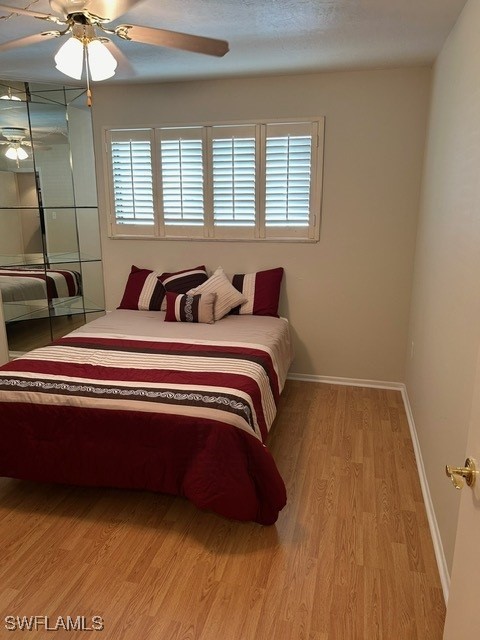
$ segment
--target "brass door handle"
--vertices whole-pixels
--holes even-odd
[[[472,458],[467,458],[464,467],[453,467],[446,464],[446,475],[450,478],[455,489],[461,490],[466,482],[468,486],[473,486],[475,482],[478,473],[475,460]]]

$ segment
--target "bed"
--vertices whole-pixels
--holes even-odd
[[[159,491],[187,498],[200,509],[211,510],[225,517],[268,525],[274,523],[286,502],[285,486],[266,443],[292,357],[288,320],[271,317],[230,315],[211,325],[163,321],[165,314],[160,311],[135,311],[119,309],[74,331],[50,346],[32,351],[0,368],[0,476],[38,481]]]
[[[24,302],[34,300],[50,300],[81,295],[81,277],[80,272],[62,269],[39,269],[28,267],[16,266],[14,267],[0,267],[0,289],[4,303],[13,302]]]

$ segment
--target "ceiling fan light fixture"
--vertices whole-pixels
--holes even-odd
[[[10,146],[5,153],[5,156],[10,159],[15,160],[24,160],[28,158],[28,155],[26,151],[21,147]]]
[[[98,39],[82,39],[72,36],[62,45],[55,56],[56,68],[64,74],[77,80],[80,80],[82,75],[85,49],[90,76],[93,81],[100,81],[112,77],[115,73],[117,62],[115,58],[104,44]]]
[[[61,46],[54,58],[58,70],[66,75],[80,81],[82,75],[84,55],[84,48],[82,43],[77,37],[71,37]]]
[[[107,79],[114,75],[117,66],[117,62],[115,58],[104,44],[99,39],[95,39],[87,43],[87,57],[91,78],[94,81],[99,81]]]

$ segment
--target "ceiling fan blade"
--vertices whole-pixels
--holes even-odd
[[[91,13],[109,18],[111,21],[121,16],[129,11],[137,4],[144,0],[86,0],[87,8]]]
[[[105,44],[117,61],[118,65],[118,70],[126,74],[131,77],[136,75],[135,71],[128,59],[116,44],[111,40],[106,38],[101,40]]]
[[[94,15],[107,19],[111,21],[127,12],[142,0],[50,0],[50,5],[52,10],[65,16],[71,13],[78,12],[85,10]]]
[[[39,12],[32,10],[28,10],[10,6],[0,4],[0,11],[4,11],[10,14],[14,14],[25,15],[34,18],[53,21],[54,22],[58,22],[58,18],[49,14]]]
[[[220,40],[173,31],[133,25],[120,25],[115,28],[115,33],[120,37],[127,40],[159,46],[185,50],[219,57],[223,56],[228,52],[229,48],[228,42]]]
[[[0,44],[0,51],[5,51],[16,48],[32,45],[40,42],[46,40],[57,37],[61,35],[59,31],[51,31],[32,35]]]

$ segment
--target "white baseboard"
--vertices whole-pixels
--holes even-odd
[[[397,390],[401,392],[414,450],[421,489],[425,506],[437,564],[445,602],[447,603],[450,585],[450,577],[431,496],[413,415],[406,387],[404,383],[373,380],[335,377],[290,373],[288,379],[300,381],[365,387]]]
[[[404,387],[403,383],[397,382],[389,382],[374,380],[337,377],[324,376],[305,374],[288,373],[287,379],[309,382],[354,386],[374,388],[391,389],[401,391]]]
[[[406,388],[403,384],[402,396],[409,425],[417,466],[421,488],[427,515],[431,535],[445,602],[447,604],[450,585],[450,576],[444,552],[440,534],[431,496],[428,483],[413,415]]]

